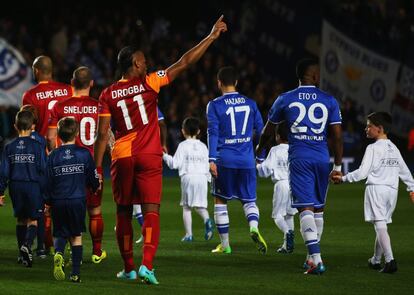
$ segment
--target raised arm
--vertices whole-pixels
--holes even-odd
[[[214,25],[209,35],[206,37],[199,43],[195,46],[189,50],[174,64],[167,68],[167,72],[168,76],[170,82],[174,80],[179,74],[185,70],[191,65],[197,62],[205,52],[212,43],[219,37],[221,33],[227,31],[227,26],[223,19],[224,15],[221,15]]]

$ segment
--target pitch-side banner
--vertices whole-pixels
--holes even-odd
[[[31,71],[20,52],[12,46],[4,39],[0,38],[0,106],[12,106],[19,107],[21,103],[23,92],[33,86],[31,77],[32,77]]]
[[[396,84],[399,66],[398,62],[380,55],[364,47],[347,37],[339,31],[334,28],[330,23],[323,21],[322,38],[321,71],[321,88],[335,96],[339,100],[343,101],[350,99],[356,103],[357,109],[365,116],[360,118],[363,122],[366,115],[374,111],[391,111],[391,104],[395,96],[396,90]]]
[[[393,133],[398,135],[402,137],[407,137],[410,129],[414,127],[414,70],[404,65],[401,69],[400,75],[398,81],[397,92],[391,106],[391,113],[393,117]]]

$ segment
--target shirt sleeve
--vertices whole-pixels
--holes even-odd
[[[159,71],[152,73],[146,76],[146,82],[155,92],[159,93],[161,87],[162,87],[169,84],[169,81],[167,73],[165,70],[159,70]]]
[[[367,178],[372,169],[375,155],[374,150],[372,145],[368,145],[366,149],[365,153],[360,166],[358,169],[353,171],[342,177],[343,182],[357,182],[359,181]]]
[[[284,113],[283,112],[284,100],[285,100],[283,96],[279,96],[275,101],[272,106],[269,112],[268,116],[268,120],[273,123],[276,124],[278,124],[284,121],[285,119]]]
[[[340,110],[339,105],[336,99],[332,97],[332,101],[331,110],[329,117],[328,122],[330,125],[339,124],[341,124],[342,120],[341,114]]]
[[[259,177],[266,177],[264,178],[271,176],[273,172],[273,168],[272,167],[275,160],[275,149],[272,148],[269,153],[266,159],[260,164],[256,165]]]
[[[411,192],[413,192],[414,190],[414,180],[410,171],[408,167],[405,162],[400,153],[399,154],[399,176],[403,182],[407,185],[407,190]]]
[[[106,97],[106,91],[104,90],[101,94],[99,98],[98,109],[98,116],[111,116],[109,105],[108,105]]]
[[[56,103],[53,107],[50,113],[50,115],[48,125],[49,128],[55,128],[57,127],[58,119],[58,107],[59,103]]]
[[[161,111],[157,105],[158,120],[159,121],[166,119],[164,117],[164,115]]]
[[[175,156],[173,156],[166,154],[163,155],[163,159],[167,165],[170,169],[179,169],[183,161],[182,159],[183,157],[183,149],[181,144],[180,144],[177,149],[174,155]]]
[[[27,90],[23,95],[22,98],[22,105],[25,105],[32,104],[32,102],[30,94]]]
[[[97,170],[94,162],[89,152],[87,152],[87,156],[88,158],[87,163],[88,161],[87,166],[88,168],[86,172],[87,182],[87,186],[92,189],[93,192],[97,192],[96,191],[99,187],[99,178]]]
[[[4,195],[4,191],[6,190],[8,182],[9,177],[9,173],[10,169],[9,160],[7,156],[7,147],[3,149],[1,160],[0,169],[0,195]]]
[[[209,160],[215,162],[217,159],[217,152],[218,140],[219,130],[218,132],[219,125],[219,121],[213,102],[209,102],[207,106],[207,112],[206,110],[207,115],[208,125],[207,134],[208,138]]]

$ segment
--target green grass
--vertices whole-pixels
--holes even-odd
[[[108,251],[108,259],[96,266],[90,262],[91,244],[89,234],[84,235],[84,262],[81,268],[82,284],[74,285],[68,281],[62,282],[55,281],[52,274],[52,257],[42,260],[36,259],[32,269],[27,269],[16,263],[17,252],[15,238],[15,223],[10,202],[0,210],[0,294],[185,294],[367,294],[412,294],[414,275],[413,243],[414,239],[413,223],[414,205],[410,203],[407,192],[401,184],[398,204],[392,223],[389,227],[394,253],[400,270],[394,275],[381,274],[367,268],[367,260],[372,254],[375,235],[373,226],[363,221],[363,184],[331,186],[325,214],[325,228],[322,240],[322,249],[323,257],[328,269],[323,276],[304,276],[301,267],[305,257],[305,250],[301,236],[297,229],[295,253],[288,255],[276,254],[275,250],[283,238],[270,216],[272,204],[271,200],[273,187],[269,180],[261,180],[258,186],[258,200],[261,216],[260,229],[269,246],[268,254],[263,256],[258,253],[249,237],[248,226],[239,202],[229,202],[230,226],[230,238],[233,254],[224,256],[213,256],[210,252],[219,242],[218,234],[209,243],[203,240],[203,225],[197,214],[193,214],[193,230],[196,241],[191,244],[183,244],[180,240],[184,233],[182,222],[182,212],[179,206],[180,191],[178,178],[165,178],[161,211],[161,240],[155,261],[156,275],[160,282],[160,286],[150,286],[135,282],[118,281],[114,275],[124,267],[118,250],[113,229],[115,222],[115,207],[110,194],[110,188],[106,187],[103,208],[105,223],[105,232],[103,246]],[[141,249],[135,246],[135,262],[139,266],[141,257]],[[210,197],[209,202],[209,210],[212,215],[212,201]],[[298,230],[298,220],[296,216],[295,225]],[[138,226],[134,224],[135,232],[139,231]]]

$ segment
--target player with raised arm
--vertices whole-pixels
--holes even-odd
[[[133,204],[141,204],[144,217],[142,232],[144,239],[142,263],[138,272],[139,277],[144,281],[150,284],[158,284],[153,269],[153,260],[158,246],[160,233],[159,209],[161,200],[162,176],[162,151],[160,140],[157,112],[157,101],[160,88],[172,82],[176,77],[190,66],[199,60],[208,48],[227,28],[222,15],[216,22],[208,36],[188,51],[175,63],[165,70],[147,74],[146,60],[143,52],[134,46],[125,47],[119,52],[117,63],[123,78],[102,91],[99,102],[99,115],[97,139],[94,146],[95,160],[97,167],[101,167],[103,157],[108,139],[108,130],[112,121],[116,140],[112,152],[111,174],[112,178],[112,188],[117,208],[117,217],[116,232],[118,244],[124,263],[124,269],[116,275],[119,279],[135,279],[137,275],[133,258],[132,240],[133,236],[132,225],[132,212]]]
[[[323,229],[323,215],[328,187],[330,174],[341,174],[341,167],[343,150],[341,124],[341,116],[338,103],[335,98],[317,88],[319,84],[320,74],[318,62],[312,59],[303,59],[297,63],[296,72],[300,87],[282,94],[278,97],[269,111],[268,120],[262,134],[256,151],[261,151],[274,132],[277,125],[285,121],[289,129],[288,139],[289,145],[289,178],[292,195],[292,207],[297,208],[300,213],[300,230],[309,254],[305,264],[307,270],[304,274],[321,274],[326,270],[321,258],[320,241]],[[330,160],[327,140],[328,134],[328,128],[334,143],[334,167],[332,173],[330,169]]]
[[[93,157],[93,146],[95,139],[98,117],[98,101],[89,96],[90,90],[93,85],[92,74],[89,68],[83,66],[74,70],[72,79],[73,93],[72,97],[56,103],[52,109],[49,122],[48,136],[47,138],[50,151],[55,148],[57,133],[57,124],[60,119],[66,117],[73,117],[79,125],[79,133],[76,137],[76,145],[87,148]],[[88,191],[86,199],[87,205],[87,210],[89,217],[89,230],[91,237],[93,247],[91,259],[93,263],[100,263],[107,256],[106,251],[101,249],[102,240],[104,228],[101,205],[102,199],[102,190],[95,192]]]
[[[71,86],[63,83],[57,82],[53,80],[53,64],[51,58],[47,56],[43,55],[36,57],[32,65],[33,75],[38,84],[27,91],[23,94],[22,105],[31,105],[36,108],[38,119],[35,129],[42,137],[46,138],[48,130],[48,122],[51,109],[57,101],[65,99],[72,95],[72,90]],[[44,219],[45,244],[46,252],[53,251],[53,244],[51,218],[50,217],[49,210],[45,210]],[[41,221],[38,225],[42,225]]]
[[[259,219],[259,210],[256,204],[256,175],[253,139],[255,135],[259,135],[263,127],[263,120],[255,102],[251,99],[237,92],[236,87],[238,81],[236,70],[232,67],[222,67],[217,74],[218,86],[223,95],[209,102],[207,106],[208,132],[208,139],[210,170],[213,177],[212,194],[215,200],[214,217],[219,234],[221,242],[212,252],[230,254],[232,250],[229,241],[229,219],[227,205],[227,201],[236,199],[242,202],[245,215],[250,227],[250,235],[259,251],[265,255],[267,248],[267,244],[258,231]]]

